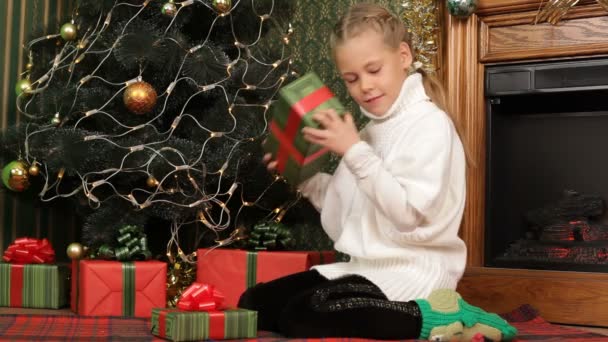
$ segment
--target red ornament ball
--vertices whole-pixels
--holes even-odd
[[[136,114],[144,114],[150,112],[155,106],[157,99],[157,94],[155,89],[148,83],[143,81],[139,81],[128,86],[124,92],[123,99],[124,103],[128,110]]]

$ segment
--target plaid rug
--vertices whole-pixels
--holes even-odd
[[[164,341],[150,335],[150,321],[146,319],[134,318],[103,317],[64,316],[58,315],[0,315],[0,341],[123,341],[133,342],[154,341]],[[551,324],[542,319],[534,308],[526,305],[502,316],[518,328],[519,335],[516,341],[520,341],[603,342],[608,342],[608,337],[598,334]],[[260,332],[259,337],[247,341],[274,342],[286,341],[289,340],[268,332]],[[323,342],[354,342],[365,341],[364,339],[348,338],[325,338]],[[321,341],[320,339],[289,339],[290,342],[304,342]]]

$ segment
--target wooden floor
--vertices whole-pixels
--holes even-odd
[[[56,315],[76,315],[69,309],[61,309],[57,310],[43,309],[34,309],[16,308],[0,307],[0,314],[33,314]],[[581,326],[565,325],[561,325],[563,326],[575,328],[592,332],[608,336],[608,328],[592,327]]]

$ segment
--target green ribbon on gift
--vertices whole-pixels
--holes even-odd
[[[248,288],[252,287],[257,284],[257,252],[247,252],[246,258],[247,256],[246,281],[246,285],[245,283],[246,288]]]
[[[122,306],[123,316],[134,316],[135,312],[135,295],[136,291],[135,286],[135,267],[134,263],[130,262],[123,262],[122,265],[123,289],[122,294],[123,298],[122,299],[123,304]]]
[[[263,222],[255,225],[252,229],[245,241],[245,248],[251,250],[259,251],[274,250],[285,250],[292,249],[295,245],[295,240],[292,233],[287,226],[279,222]]]
[[[152,255],[148,247],[147,238],[142,228],[137,226],[128,225],[119,229],[119,235],[117,239],[118,244],[115,248],[105,244],[99,247],[96,253],[92,254],[92,258],[97,257],[102,259],[123,261],[144,260],[150,259]]]

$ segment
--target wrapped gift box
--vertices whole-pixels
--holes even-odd
[[[279,99],[273,103],[271,110],[272,119],[269,128],[270,133],[264,145],[265,151],[271,153],[278,162],[277,169],[289,183],[296,185],[315,174],[327,163],[329,156],[326,149],[318,145],[307,142],[301,134],[301,129],[306,126],[319,128],[319,124],[311,118],[314,112],[321,109],[334,109],[341,115],[344,111],[344,107],[331,91],[322,82],[315,73],[310,72],[285,86],[279,92]]]
[[[166,309],[156,308],[152,310],[152,334],[156,336],[175,341],[195,341],[213,339],[255,338],[257,334],[257,312],[249,310],[241,309],[214,311],[184,311],[177,309]]]
[[[217,248],[212,250],[202,249],[197,250],[198,261],[197,266],[197,282],[214,284],[225,296],[225,304],[230,307],[236,307],[241,294],[248,288],[260,282],[267,282],[291,274],[308,270],[313,265],[335,261],[335,253],[331,251],[264,251],[256,252],[234,249],[223,249]]]
[[[32,308],[46,308],[57,309],[67,305],[68,301],[67,290],[68,290],[69,268],[67,265],[50,264],[20,264],[0,263],[0,306]]]
[[[150,317],[152,308],[166,306],[166,281],[167,267],[166,263],[157,261],[144,261],[126,262],[99,260],[80,260],[73,262],[72,292],[71,303],[72,310],[80,315],[99,316],[125,316]]]

